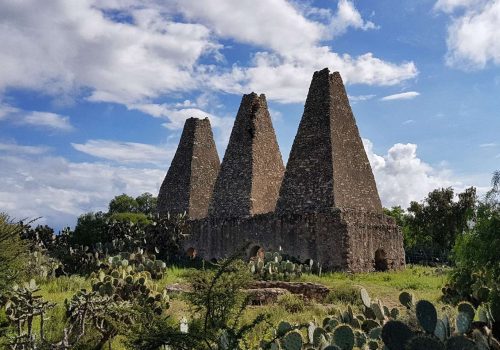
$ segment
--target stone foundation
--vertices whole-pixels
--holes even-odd
[[[228,257],[245,244],[250,242],[248,254],[258,246],[268,251],[278,251],[281,247],[284,253],[304,262],[310,259],[321,264],[324,270],[337,270],[357,272],[391,269],[399,269],[404,267],[404,253],[401,233],[393,219],[383,214],[363,212],[358,210],[333,208],[330,212],[295,214],[277,216],[272,213],[257,215],[247,218],[236,218],[232,219],[210,218],[191,221],[191,234],[183,242],[183,246],[186,251],[190,248],[196,249],[198,256],[208,260]]]

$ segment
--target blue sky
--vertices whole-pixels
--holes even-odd
[[[500,0],[426,0],[380,1],[190,0],[80,0],[16,1],[0,0],[0,173],[0,209],[17,218],[43,217],[38,221],[57,227],[74,226],[78,214],[105,209],[111,198],[123,192],[134,196],[146,191],[156,195],[175,150],[186,117],[210,117],[221,160],[243,92],[266,93],[284,161],[288,158],[313,71],[327,67],[342,74],[384,205],[408,205],[411,200],[422,200],[429,191],[440,186],[452,186],[458,191],[474,184],[481,192],[488,188],[492,171],[500,168]]]

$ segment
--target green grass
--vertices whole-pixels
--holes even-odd
[[[366,288],[372,298],[378,298],[389,307],[399,307],[398,295],[403,290],[413,293],[417,299],[427,299],[438,305],[443,306],[440,301],[441,289],[447,278],[448,270],[417,266],[407,266],[406,270],[398,271],[351,274],[345,273],[326,273],[321,276],[311,275],[303,275],[298,281],[321,283],[332,289],[324,304],[313,302],[307,302],[303,304],[293,298],[284,298],[278,303],[272,305],[249,307],[243,318],[243,322],[249,322],[257,315],[264,312],[270,314],[270,323],[276,325],[281,321],[285,320],[292,323],[306,323],[315,319],[319,322],[335,308],[344,309],[348,303],[353,305],[355,310],[360,310],[361,304],[358,290],[362,287]],[[41,289],[39,293],[47,300],[58,303],[56,307],[51,313],[50,318],[54,329],[49,336],[56,338],[62,329],[63,324],[57,324],[58,320],[62,321],[64,313],[64,300],[70,298],[77,291],[83,288],[90,289],[90,281],[78,276],[56,278],[39,282]],[[165,277],[159,281],[160,288],[175,283],[187,284],[187,277],[192,269],[170,267]],[[183,316],[191,318],[191,310],[182,297],[174,296],[170,303],[170,308],[166,312],[178,321]],[[268,324],[261,324],[248,335],[249,343],[257,345],[262,336],[271,335],[272,329]],[[122,339],[117,338],[113,341],[112,349],[120,350],[125,349]]]
[[[446,282],[449,270],[440,268],[439,269],[427,267],[408,265],[405,270],[399,271],[382,272],[360,273],[355,274],[343,273],[326,273],[321,276],[309,275],[303,275],[300,280],[304,281],[324,284],[329,287],[334,291],[355,287],[363,287],[368,291],[372,298],[377,298],[381,300],[388,306],[399,306],[398,296],[401,291],[408,291],[414,294],[417,299],[426,299],[435,303],[439,303],[442,287]]]

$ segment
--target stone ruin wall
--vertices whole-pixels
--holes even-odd
[[[402,251],[402,237],[398,227],[391,218],[384,215],[354,210],[339,209],[329,212],[319,213],[291,214],[279,217],[272,213],[262,214],[247,218],[193,220],[192,227],[194,233],[182,243],[186,251],[190,248],[196,249],[200,257],[218,259],[230,256],[238,247],[251,242],[248,253],[256,246],[272,251],[277,251],[281,247],[286,254],[303,261],[311,259],[321,264],[324,269],[356,272],[373,271],[375,264],[375,251],[384,251],[387,261],[387,269],[399,269],[404,267],[404,251]]]
[[[190,132],[193,122],[190,118],[186,123],[180,143],[159,195],[159,209],[172,212],[186,211],[191,219],[191,234],[182,242],[186,251],[194,248],[198,255],[206,259],[218,259],[229,256],[246,243],[251,243],[249,250],[258,246],[270,251],[282,248],[285,253],[302,261],[312,259],[327,269],[357,272],[404,268],[404,252],[401,232],[393,219],[383,214],[375,182],[342,81],[338,73],[331,74],[325,69],[314,74],[297,135],[285,171],[264,95],[250,94],[243,97],[220,170],[211,130],[204,129],[198,134]],[[188,200],[184,199],[182,191],[188,192]],[[173,204],[179,197],[181,205]],[[173,188],[167,188],[169,183],[174,183]],[[204,126],[210,125],[207,119]]]

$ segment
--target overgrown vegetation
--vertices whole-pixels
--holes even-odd
[[[26,274],[26,270],[29,252],[27,242],[21,239],[22,226],[11,221],[7,214],[3,213],[0,213],[0,295],[9,286],[18,281]]]
[[[463,234],[459,236],[453,251],[453,258],[456,265],[449,282],[443,290],[445,299],[450,302],[456,303],[461,300],[467,300],[477,306],[486,302],[490,303],[493,317],[496,321],[493,330],[498,338],[500,334],[500,217],[500,171],[496,171],[492,179],[492,187],[483,200],[479,203],[474,225]]]
[[[458,200],[454,199],[455,195],[453,189],[449,187],[434,190],[420,203],[412,201],[406,211],[399,206],[388,209],[384,209],[385,213],[395,218],[396,222],[402,229],[405,248],[407,255],[411,262],[418,262],[423,261],[427,262],[447,260],[457,238],[467,229],[470,222],[476,215],[477,205],[476,189],[472,187],[457,195]]]
[[[156,199],[147,193],[136,198],[123,195],[115,197],[110,203],[108,213],[88,213],[80,216],[76,231],[66,229],[56,235],[50,227],[13,222],[6,214],[0,214],[0,345],[9,349],[187,349],[213,350],[248,349],[423,349],[500,349],[497,341],[500,313],[500,254],[500,171],[493,175],[492,188],[484,199],[477,201],[475,189],[468,189],[455,199],[451,188],[432,191],[423,203],[413,203],[407,212],[396,207],[388,211],[402,227],[407,247],[430,246],[449,252],[453,267],[434,267],[410,266],[404,271],[353,274],[321,272],[321,266],[314,262],[304,265],[281,252],[254,251],[250,261],[241,260],[238,255],[214,265],[183,256],[180,242],[187,229],[186,216],[158,217],[152,213]],[[325,284],[331,291],[321,302],[307,299],[301,295],[286,293],[278,297],[275,303],[264,306],[250,306],[249,286],[255,279],[315,282]],[[168,296],[164,285],[177,281],[189,287],[179,295]],[[368,293],[379,296],[380,300],[372,300]],[[417,302],[412,293],[423,299]]]

